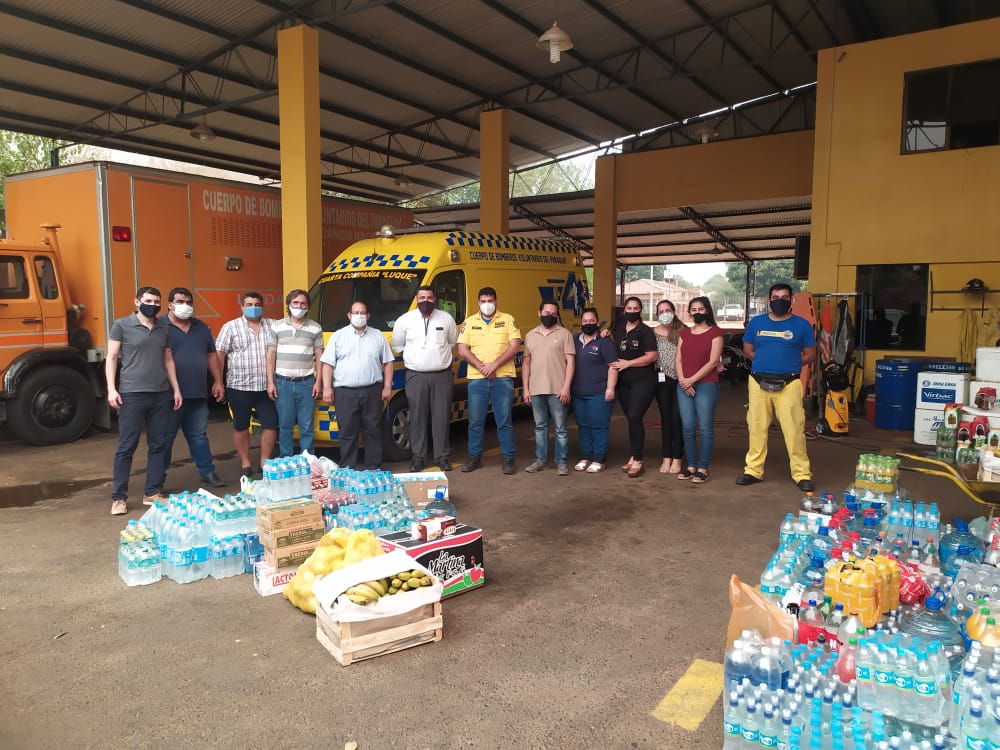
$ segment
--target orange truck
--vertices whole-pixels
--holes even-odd
[[[265,296],[265,316],[283,316],[281,193],[274,188],[109,162],[90,162],[5,177],[6,216],[9,240],[0,240],[0,418],[24,443],[44,445],[79,439],[92,425],[109,429],[111,416],[104,397],[103,363],[108,332],[114,319],[132,313],[135,291],[142,285],[161,289],[164,310],[169,289],[180,286],[192,289],[196,314],[217,333],[223,322],[238,315],[242,293],[255,289]],[[323,267],[353,242],[373,235],[381,225],[412,226],[412,212],[389,206],[323,198]]]

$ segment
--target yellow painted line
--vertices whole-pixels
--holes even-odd
[[[664,722],[672,724],[692,732],[698,729],[722,693],[723,681],[723,667],[721,663],[699,659],[695,659],[685,673],[663,698],[651,713],[652,717]]]

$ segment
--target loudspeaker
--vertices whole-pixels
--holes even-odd
[[[810,247],[811,239],[809,235],[803,235],[795,237],[794,274],[794,278],[798,280],[807,280],[809,269]]]

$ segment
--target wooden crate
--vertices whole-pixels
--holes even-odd
[[[316,613],[317,639],[337,660],[342,665],[347,666],[355,662],[395,652],[416,646],[441,640],[443,632],[443,622],[440,602],[435,602],[403,614],[368,621],[346,622],[336,622],[320,607]]]

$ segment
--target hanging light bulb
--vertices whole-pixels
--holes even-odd
[[[203,116],[201,123],[197,124],[190,132],[191,137],[201,141],[208,142],[215,140],[217,136],[207,124]]]
[[[537,43],[540,48],[548,47],[550,62],[554,64],[560,61],[561,51],[572,49],[574,45],[569,35],[560,28],[555,21],[552,26],[543,34],[539,38]]]

